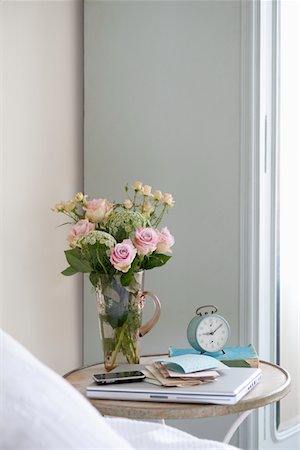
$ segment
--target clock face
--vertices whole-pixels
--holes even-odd
[[[213,314],[202,319],[197,328],[196,333],[196,339],[200,346],[204,351],[211,352],[217,352],[221,350],[225,345],[229,337],[229,327],[226,321],[220,316],[219,316]]]

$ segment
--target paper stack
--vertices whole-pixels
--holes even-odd
[[[146,366],[143,371],[146,377],[145,381],[151,383],[163,386],[172,387],[197,385],[216,381],[220,374],[218,370],[228,369],[223,363],[208,356],[200,355],[184,355],[157,361],[150,365]]]

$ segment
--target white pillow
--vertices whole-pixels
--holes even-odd
[[[233,447],[218,442],[199,439],[176,429],[156,423],[136,421],[126,419],[108,418],[101,416],[83,396],[65,380],[43,364],[12,338],[0,329],[0,450],[38,450],[45,449],[58,450],[71,449],[82,450],[87,449],[92,450],[129,450],[138,449],[149,450],[220,449],[233,449]]]
[[[69,383],[39,361],[23,347],[0,329],[0,448],[4,450],[35,449],[117,449],[132,450],[131,445],[114,431],[107,422],[85,398],[72,387]]]

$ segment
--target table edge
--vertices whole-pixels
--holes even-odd
[[[291,384],[291,378],[289,372],[282,367],[274,363],[260,359],[260,363],[271,366],[282,372],[286,378],[285,383],[277,389],[268,395],[266,395],[259,400],[256,398],[247,400],[242,399],[234,405],[201,404],[206,408],[199,413],[199,404],[189,404],[189,415],[184,413],[180,415],[180,409],[175,410],[159,409],[147,409],[145,414],[145,402],[129,402],[130,404],[125,404],[119,405],[119,409],[116,414],[116,405],[103,405],[103,400],[99,400],[86,397],[88,401],[104,415],[119,417],[124,417],[136,419],[138,414],[140,419],[150,420],[155,419],[193,419],[234,414],[249,410],[258,408],[278,401],[287,395],[290,390]],[[62,377],[66,378],[78,371],[92,367],[104,363],[95,363],[70,371]],[[147,355],[147,357],[159,357],[163,355]],[[106,400],[114,402],[117,400]],[[179,403],[178,405],[187,405]]]

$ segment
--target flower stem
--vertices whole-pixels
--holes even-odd
[[[125,329],[127,325],[126,321],[122,326],[122,327],[117,344],[115,348],[114,354],[112,360],[111,365],[114,366],[115,362],[116,361],[123,338],[125,331]]]
[[[75,223],[81,218],[78,214],[74,212],[70,212],[63,210],[64,211],[60,211],[68,217],[72,219]]]
[[[158,218],[155,224],[154,225],[155,228],[159,227],[158,226],[161,222],[166,211],[167,207],[166,203],[165,205],[164,205],[159,217]]]
[[[107,273],[107,271],[101,260],[99,253],[99,248],[97,245],[96,249],[97,259],[103,270],[106,275]]]
[[[138,363],[138,359],[137,350],[134,342],[131,335],[129,337],[129,344],[132,354],[133,357],[131,363]]]
[[[133,201],[133,206],[135,212],[136,210],[136,203],[135,205],[137,195],[137,191],[135,191]]]

